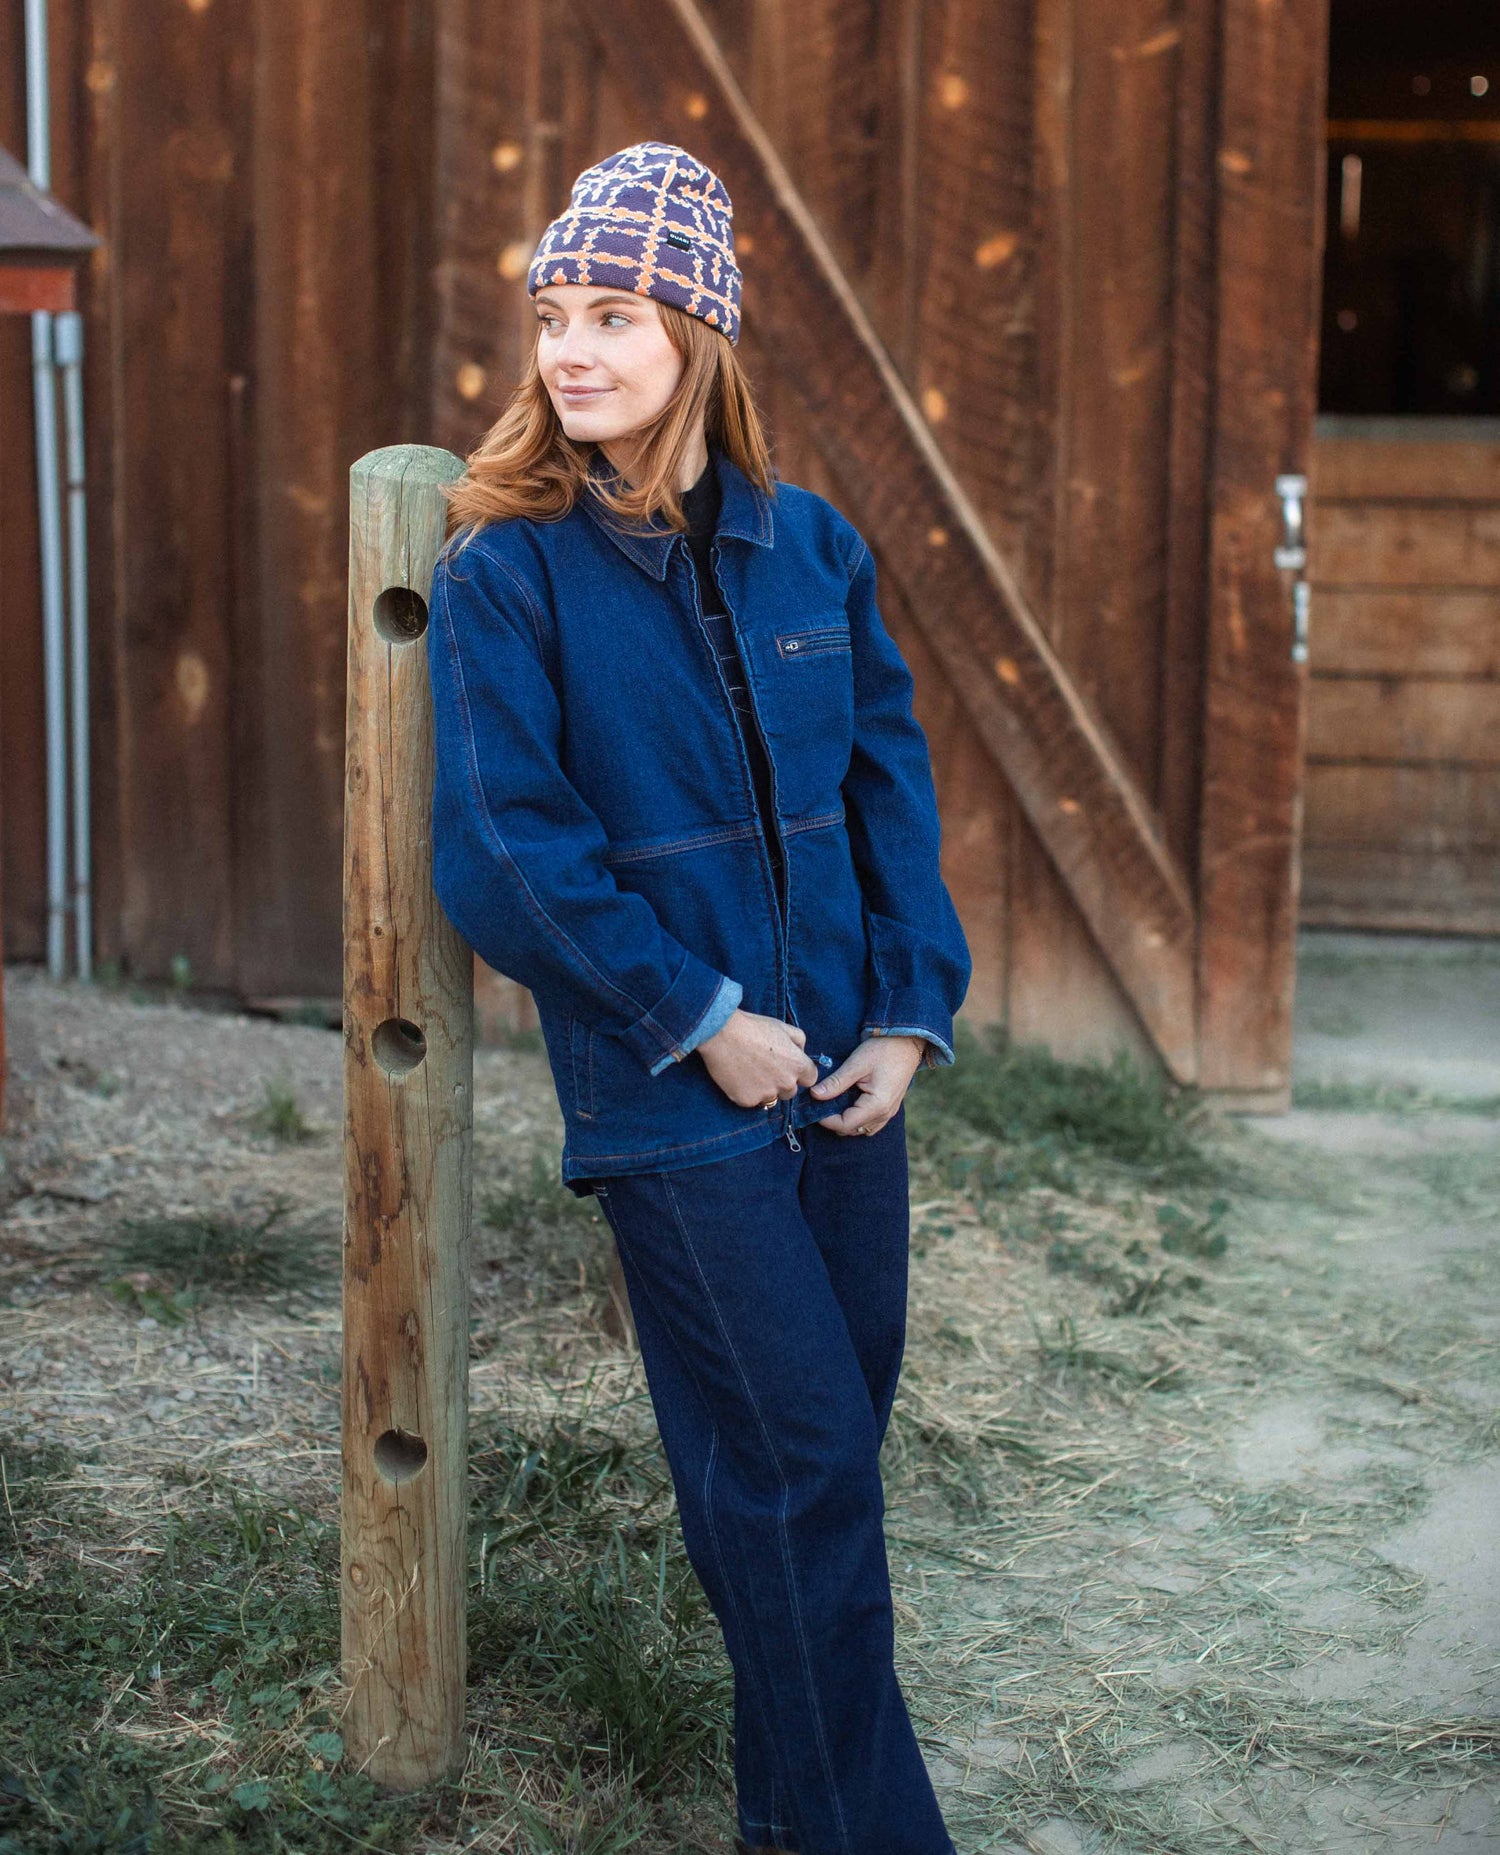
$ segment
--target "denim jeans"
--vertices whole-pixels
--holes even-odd
[[[813,1855],[950,1855],[951,1846],[893,1668],[893,1621],[877,1456],[893,1403],[904,1340],[909,1226],[905,1106],[874,1136],[846,1136],[810,1123],[796,1152],[781,1140],[705,1164],[600,1178],[595,1190],[617,1241],[657,1421],[675,1487],[687,1552],[721,1626],[734,1674],[736,1778],[740,1837]]]

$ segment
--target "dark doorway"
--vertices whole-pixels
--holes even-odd
[[[1410,0],[1334,0],[1331,19],[1327,226],[1320,407],[1326,413],[1374,415],[1500,415],[1500,7],[1490,0],[1413,5]]]

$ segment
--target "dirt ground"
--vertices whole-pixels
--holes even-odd
[[[888,1526],[905,1681],[962,1855],[1366,1851],[1500,1852],[1500,1100],[1487,1062],[1500,1047],[1500,960],[1476,959],[1432,980],[1462,1028],[1462,1074],[1418,1062],[1409,968],[1377,974],[1336,945],[1308,954],[1298,1106],[1282,1117],[1203,1123],[1215,1171],[992,1136],[939,1110],[952,1075],[919,1071],[912,1088],[914,1265],[908,1366],[887,1452]],[[122,1578],[152,1543],[171,1489],[221,1480],[329,1517],[337,1495],[340,1038],[330,1031],[48,980],[30,967],[6,972],[12,1123],[0,1146],[0,1438],[21,1451],[62,1444],[111,1526],[75,1548]],[[640,1431],[643,1388],[635,1355],[606,1330],[601,1270],[584,1253],[539,1288],[522,1266],[528,1235],[593,1212],[556,1203],[560,1125],[543,1054],[524,1040],[476,1058],[476,1273],[471,1360],[473,1421],[545,1424],[583,1409]],[[506,1727],[479,1692],[475,1752],[460,1801],[401,1847],[598,1848],[505,1810]],[[264,1237],[239,1288],[195,1296],[151,1241],[211,1217]],[[205,1738],[202,1718],[141,1693],[140,1734]],[[38,1804],[0,1847],[71,1847]],[[726,1834],[722,1786],[703,1807],[695,1848]],[[607,1845],[681,1848],[654,1827]],[[202,1757],[244,1777],[224,1733]],[[12,1786],[43,1783],[12,1749]],[[389,1845],[355,1822],[346,1841]]]

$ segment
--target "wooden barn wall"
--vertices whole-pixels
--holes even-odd
[[[1500,427],[1487,421],[1329,421],[1316,439],[1311,484],[1311,666],[1302,919],[1313,926],[1500,935]]]
[[[105,238],[84,279],[92,640],[96,958],[157,978],[185,955],[196,983],[246,994],[338,994],[348,464],[366,448],[429,434],[431,9],[419,0],[258,0],[244,7],[188,0],[77,0],[51,6],[54,190]],[[0,449],[0,560],[7,588],[2,662],[7,957],[41,958],[46,947],[40,641],[28,327],[23,317],[0,320],[0,370],[9,442]],[[2,0],[0,141],[25,151],[21,0]]]
[[[185,952],[199,980],[250,994],[337,994],[347,468],[367,448],[411,439],[468,451],[499,412],[530,340],[523,276],[535,242],[581,166],[657,129],[566,0],[130,0],[60,0],[53,7],[57,192],[106,238],[86,278],[95,687],[99,955],[151,976]],[[1208,649],[1209,446],[1215,352],[1215,91],[1230,0],[712,0],[705,11],[728,61],[973,505],[1192,881],[1197,860]],[[942,802],[945,868],[975,953],[967,1015],[1074,1054],[1148,1042],[1066,889],[888,575],[883,610],[915,672]],[[27,330],[0,323],[0,389],[15,442],[0,448],[0,552],[8,598],[1,665],[7,956],[39,957],[45,932]],[[743,342],[785,475],[838,498],[823,455],[757,338],[752,262]],[[0,140],[21,148],[21,0],[1,0]]]

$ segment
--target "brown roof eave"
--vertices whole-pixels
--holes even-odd
[[[25,168],[5,150],[0,147],[0,262],[15,262],[25,259],[45,261],[81,257],[103,241],[57,200],[33,184]]]

